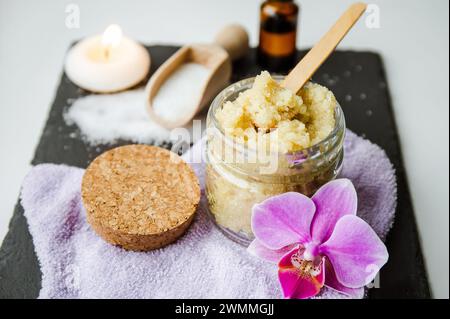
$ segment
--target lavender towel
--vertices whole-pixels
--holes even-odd
[[[173,244],[161,249],[144,253],[126,251],[106,243],[93,232],[87,222],[80,197],[80,187],[83,170],[62,165],[45,164],[34,167],[24,180],[21,199],[42,271],[42,286],[39,298],[281,298],[275,266],[250,256],[243,247],[227,239],[209,220],[204,210],[200,207],[194,223],[185,236]],[[342,175],[352,180],[356,187],[359,198],[358,214],[370,224],[383,240],[392,225],[396,204],[396,183],[393,167],[382,149],[348,131],[345,143],[345,159]],[[343,298],[344,296],[330,289],[323,289],[320,298]],[[203,185],[203,164],[193,165]],[[191,151],[200,152],[203,145],[195,144]]]

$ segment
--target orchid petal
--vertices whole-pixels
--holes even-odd
[[[344,294],[354,299],[359,299],[363,298],[364,294],[364,289],[363,287],[359,288],[349,288],[341,284],[337,279],[333,267],[329,261],[330,260],[326,260],[325,265],[326,278],[325,279],[325,286]]]
[[[320,252],[328,257],[335,271],[336,277],[341,284],[350,288],[357,288],[365,286],[371,282],[381,268],[388,260],[388,253],[386,247],[377,235],[368,224],[359,217],[350,215],[342,217],[336,224],[335,228],[329,240],[320,246]]]
[[[357,209],[357,193],[351,181],[347,179],[337,179],[326,184],[319,189],[312,198],[313,201],[316,207],[316,213],[312,222],[311,229],[311,234],[314,241],[320,243],[326,242],[331,235],[336,224],[341,217],[347,215],[356,215]]]
[[[296,243],[305,243],[310,241],[310,226],[315,210],[315,206],[311,199],[299,193],[289,192],[272,197],[253,207],[252,218],[252,230],[256,238],[266,247],[273,250],[277,250],[289,245]]]
[[[304,299],[312,297],[318,294],[324,285],[325,279],[325,268],[322,261],[319,274],[315,276],[303,273],[292,265],[291,256],[299,250],[295,249],[287,254],[280,260],[279,267],[278,276],[282,291],[285,298]]]
[[[272,250],[263,245],[258,239],[254,239],[250,244],[247,249],[248,252],[253,255],[267,261],[274,263],[278,263],[280,259],[293,249],[294,249],[296,245],[292,245],[284,247],[278,250]]]

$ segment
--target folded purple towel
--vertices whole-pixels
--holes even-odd
[[[39,298],[281,298],[277,277],[277,268],[273,265],[257,259],[246,252],[245,248],[227,239],[210,221],[204,210],[200,206],[196,219],[186,235],[175,243],[164,248],[149,252],[130,252],[106,243],[92,231],[86,220],[80,196],[80,188],[83,170],[62,165],[45,164],[34,167],[24,180],[21,199],[42,271],[42,287]],[[348,132],[345,143],[345,158],[342,176],[353,180],[359,196],[358,214],[370,224],[381,238],[385,238],[392,224],[396,205],[396,184],[394,170],[384,151],[368,141]],[[346,297],[330,289],[324,289],[319,298],[344,298]],[[193,165],[203,185],[203,164]],[[200,152],[203,146],[199,144],[193,147],[191,152]]]

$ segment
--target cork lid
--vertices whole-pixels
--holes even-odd
[[[192,218],[200,199],[200,189],[198,180],[192,169],[179,156],[172,152],[158,147],[142,145],[129,145],[110,150],[97,157],[87,168],[82,181],[82,199],[88,215],[89,223],[123,234],[142,235],[162,234],[179,226]]]

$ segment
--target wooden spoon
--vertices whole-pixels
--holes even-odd
[[[231,75],[232,66],[231,61],[232,58],[236,59],[245,55],[248,48],[248,36],[243,28],[235,25],[231,25],[226,27],[219,32],[215,40],[215,44],[195,44],[184,46],[173,55],[162,65],[158,69],[151,78],[146,87],[146,96],[147,108],[149,115],[154,121],[167,128],[173,128],[180,127],[188,123],[209,102],[213,99],[218,92],[228,85]],[[163,83],[172,75],[175,70],[183,64],[190,62],[199,63],[209,69],[210,73],[195,104],[196,105],[189,114],[183,117],[177,117],[172,120],[159,116],[154,111],[152,105],[154,99]]]
[[[281,85],[286,88],[287,88],[296,93],[300,90],[335,49],[337,46],[366,10],[367,5],[363,3],[355,3],[344,13],[332,27],[322,38],[305,56],[285,78]]]

